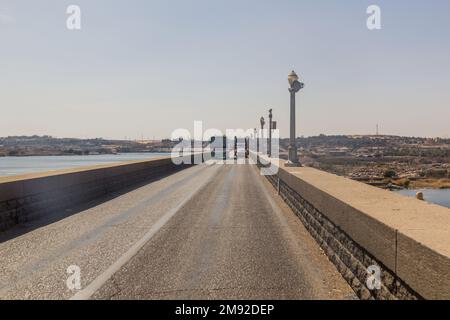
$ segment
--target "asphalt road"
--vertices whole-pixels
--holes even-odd
[[[81,269],[81,282],[83,289],[119,259],[155,225],[168,212],[176,210],[178,206],[197,193],[200,188],[217,174],[219,168],[202,165],[190,168],[144,186],[100,204],[95,204],[90,208],[71,215],[60,213],[54,214],[67,217],[56,222],[45,225],[40,221],[33,222],[40,228],[32,230],[34,226],[25,225],[0,234],[0,299],[70,299],[77,291],[67,289],[66,281],[70,275],[66,272],[68,267],[74,265]]]
[[[98,299],[349,299],[355,296],[352,291],[323,254],[296,217],[277,197],[272,187],[259,175],[255,167],[247,165],[229,165],[221,167],[217,175],[194,197],[126,264],[107,281],[92,297]]]
[[[354,294],[289,208],[280,200],[271,186],[260,176],[253,165],[202,165],[187,169],[52,223],[14,237],[18,230],[0,235],[0,299],[67,299],[71,298],[116,299],[329,299],[353,299]],[[70,289],[66,286],[67,268],[72,265],[79,266],[82,290]]]

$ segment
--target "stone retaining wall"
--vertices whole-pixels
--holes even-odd
[[[446,208],[403,196],[311,168],[289,168],[280,163],[278,174],[267,177],[285,201],[289,205],[356,293],[361,299],[450,299],[450,210]],[[370,290],[367,282],[369,274],[367,269],[371,266],[377,266],[381,273],[381,288]]]
[[[329,259],[335,265],[338,270],[353,289],[359,298],[364,299],[416,299],[421,297],[414,292],[389,270],[356,243],[309,203],[282,181],[278,181],[278,177],[268,176],[269,181],[273,184],[275,188],[279,188],[279,194],[300,219],[310,233],[319,244]],[[380,267],[382,284],[380,290],[371,290],[367,287],[366,282],[368,278],[368,266],[376,265]]]

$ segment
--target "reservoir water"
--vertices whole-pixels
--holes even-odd
[[[0,176],[8,176],[56,170],[103,164],[113,163],[136,160],[143,160],[163,156],[169,156],[169,153],[121,153],[123,154],[91,155],[87,155],[79,156],[75,155],[67,156],[40,156],[18,157],[0,157]]]
[[[63,156],[40,156],[18,157],[0,157],[0,176],[10,176],[31,173],[41,172],[95,165],[113,163],[136,160],[142,160],[149,159],[161,156],[169,156],[169,153],[121,153],[123,154],[109,155]],[[450,208],[450,189],[420,189],[416,190],[400,190],[395,192],[404,195],[414,197],[418,191],[423,192],[426,201]]]
[[[450,189],[419,189],[415,190],[404,190],[394,191],[400,194],[408,196],[415,197],[416,193],[420,191],[421,192],[423,192],[425,201],[432,203],[434,203],[445,207],[450,208]]]

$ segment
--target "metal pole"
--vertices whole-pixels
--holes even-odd
[[[295,91],[290,89],[290,143],[289,156],[289,160],[294,164],[298,163],[297,147],[296,142],[296,117],[295,106],[296,102],[295,95]]]
[[[255,136],[257,144],[257,155],[259,152],[259,135],[257,134],[257,130],[255,127],[254,132],[255,130]]]
[[[227,138],[224,134],[223,139],[223,160],[226,161],[227,157]]]
[[[305,86],[302,82],[298,81],[299,79],[298,75],[293,71],[288,75],[288,79],[290,86],[289,90],[290,94],[290,140],[288,154],[288,161],[286,162],[286,166],[300,166],[298,158],[297,150],[296,137],[296,125],[295,106],[296,108],[295,94]]]
[[[261,132],[261,139],[264,139],[264,128],[265,122],[264,117],[262,117],[260,118]],[[263,143],[263,140],[260,141]],[[262,151],[264,151],[263,149]]]
[[[259,144],[257,134],[257,130],[258,129],[254,128],[254,134],[253,138],[256,143],[256,149],[257,147],[256,154],[258,155],[259,148]],[[256,156],[256,160],[258,160],[258,156]]]
[[[194,146],[195,145],[194,140],[193,138],[191,141],[191,164],[195,164]]]
[[[235,136],[234,139],[234,160],[237,160],[237,136]]]
[[[268,147],[268,156],[271,157],[271,151],[272,133],[272,109],[270,109],[269,112],[269,130]]]
[[[251,138],[247,137],[245,140],[245,158],[248,159],[249,157],[249,145],[250,141],[248,140]]]

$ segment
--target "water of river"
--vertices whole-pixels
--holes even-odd
[[[419,189],[415,190],[402,190],[396,191],[397,193],[408,196],[415,197],[416,193],[420,191],[424,193],[424,199],[429,202],[433,203],[450,208],[450,189]]]
[[[0,157],[0,176],[8,176],[47,171],[71,168],[86,166],[121,162],[135,160],[143,160],[161,156],[167,156],[170,154],[164,153],[121,153],[123,154],[111,155],[64,156],[41,156],[19,157]],[[450,189],[421,189],[419,190],[400,190],[395,192],[404,195],[414,197],[418,191],[423,192],[426,201],[434,203],[450,208]]]
[[[171,155],[166,153],[121,153],[123,154],[109,155],[93,155],[79,156],[75,155],[71,156],[40,156],[18,157],[0,157],[0,176],[8,176],[48,171],[86,166],[113,163],[136,160],[143,160],[157,157]]]

